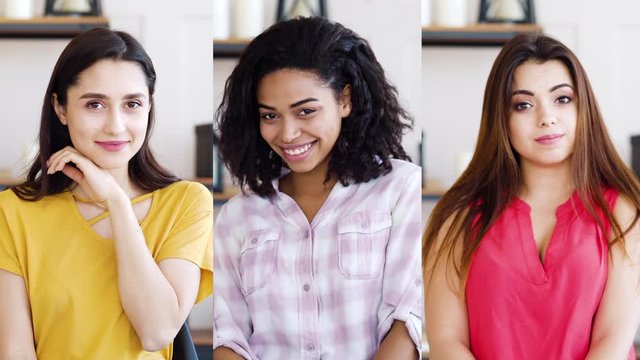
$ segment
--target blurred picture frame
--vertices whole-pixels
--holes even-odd
[[[314,16],[327,17],[327,9],[325,0],[278,0],[277,6],[276,17],[277,22],[286,20],[300,16]]]
[[[101,4],[100,0],[46,0],[45,5],[45,9],[44,16],[93,16],[97,17],[102,16]]]
[[[505,23],[528,24],[535,24],[534,0],[480,0],[479,18],[478,23]]]
[[[219,138],[214,132],[213,137],[213,153],[212,159],[213,163],[212,168],[212,191],[217,192],[224,192],[223,181],[223,167],[218,148],[219,144]]]

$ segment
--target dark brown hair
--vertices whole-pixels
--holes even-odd
[[[52,105],[52,98],[55,93],[60,104],[66,106],[68,89],[76,84],[80,73],[98,61],[104,59],[136,62],[145,75],[149,92],[151,107],[145,139],[141,148],[128,163],[128,172],[131,179],[135,184],[145,190],[150,191],[165,187],[179,179],[157,163],[148,144],[150,134],[154,121],[153,95],[155,90],[156,74],[151,60],[139,42],[127,33],[101,28],[96,28],[83,33],[74,38],[64,49],[55,66],[44,97],[39,134],[39,151],[28,172],[26,182],[11,188],[23,200],[36,201],[45,196],[66,191],[74,182],[61,172],[50,175],[46,173],[46,162],[53,153],[67,146],[72,146],[68,128],[61,123]]]
[[[519,165],[519,156],[510,144],[507,128],[515,68],[527,61],[535,61],[541,63],[551,60],[558,60],[567,67],[574,83],[577,100],[577,117],[576,134],[572,157],[572,178],[581,201],[604,233],[604,225],[600,217],[596,215],[596,209],[600,209],[612,226],[614,237],[608,241],[610,246],[619,243],[624,246],[624,235],[630,228],[623,230],[614,218],[603,196],[603,188],[608,187],[616,190],[630,201],[636,212],[633,224],[637,222],[640,215],[640,187],[637,179],[620,158],[609,137],[587,76],[577,57],[559,41],[543,35],[519,35],[505,44],[492,67],[485,90],[480,128],[475,152],[468,167],[451,188],[437,203],[431,215],[423,240],[423,263],[426,277],[430,278],[432,267],[427,268],[426,264],[434,265],[444,257],[448,264],[452,263],[457,275],[464,285],[473,254],[483,237],[508,204],[517,194],[522,184],[522,176]],[[445,233],[439,233],[445,224],[450,225]],[[461,257],[456,253],[456,249],[462,249]],[[439,235],[443,241],[436,245]]]

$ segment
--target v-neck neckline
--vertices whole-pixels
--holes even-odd
[[[570,197],[556,208],[555,214],[556,220],[552,230],[544,252],[544,261],[541,259],[533,229],[533,224],[530,205],[519,197],[514,198],[514,207],[521,212],[521,215],[524,222],[520,224],[520,241],[525,262],[532,279],[535,284],[543,284],[549,281],[550,275],[556,263],[555,253],[556,248],[562,244],[564,236],[562,232],[570,216],[577,213],[580,201],[577,191],[574,191]]]
[[[324,218],[325,214],[338,195],[335,195],[343,190],[343,188],[346,188],[340,181],[336,182],[321,206],[316,213],[310,223],[298,203],[290,196],[279,189],[279,179],[275,179],[272,183],[276,192],[276,202],[286,218],[292,216],[295,218],[295,223],[304,224],[307,228],[312,229]]]
[[[63,193],[66,199],[72,208],[74,215],[86,230],[91,233],[93,237],[103,241],[113,241],[113,239],[104,237],[96,232],[93,228],[93,225],[98,222],[109,216],[110,212],[109,209],[89,219],[85,219],[76,203],[76,199],[71,191],[67,191]],[[151,198],[151,203],[148,211],[144,218],[138,222],[142,229],[144,228],[148,222],[151,214],[155,211],[158,195],[157,197],[158,190],[154,190],[154,191],[140,195],[130,199],[132,205]]]

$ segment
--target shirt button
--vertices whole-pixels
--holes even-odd
[[[306,292],[308,292],[310,289],[310,285],[308,284],[306,284],[303,286],[303,290]]]
[[[310,343],[308,343],[307,345],[306,343],[305,349],[308,351],[313,351],[315,348],[314,344]]]
[[[304,233],[304,237],[307,238],[310,236],[310,231],[308,230],[307,229]]]
[[[367,223],[363,222],[362,224],[361,222],[361,227],[362,229],[366,229],[367,227]]]
[[[251,244],[256,244],[257,242],[257,238],[252,238],[251,240]]]

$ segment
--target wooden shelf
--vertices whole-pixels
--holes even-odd
[[[2,189],[10,186],[17,185],[23,182],[25,180],[23,179],[12,178],[4,177],[6,178],[0,177],[0,189]],[[195,178],[191,179],[184,179],[186,180],[198,182],[206,186],[210,189],[212,188],[212,178]],[[214,198],[216,193],[214,191]]]
[[[443,195],[446,190],[439,183],[435,182],[427,182],[426,186],[422,190],[422,200],[437,200]],[[240,189],[234,186],[226,186],[223,192],[213,192],[214,203],[217,205],[222,205],[231,198],[239,193],[240,193]]]
[[[103,17],[75,16],[48,16],[28,19],[17,19],[0,17],[0,38],[71,38],[87,30],[98,27],[109,27],[108,19]]]
[[[8,187],[11,186],[20,184],[26,180],[21,178],[5,177],[0,177],[0,188]]]
[[[237,194],[240,193],[240,189],[234,186],[225,186],[223,192],[213,192],[214,204],[219,205],[221,205]]]
[[[199,346],[213,346],[213,329],[197,329],[195,330],[190,330],[191,334],[194,345]]]
[[[447,189],[441,185],[438,181],[427,180],[422,190],[422,200],[437,200],[445,193]]]
[[[214,58],[236,58],[240,56],[251,39],[240,39],[236,38],[234,39],[218,40],[214,40],[213,45],[213,54]]]
[[[422,29],[422,46],[501,46],[516,35],[524,33],[538,33],[542,31],[541,27],[535,24],[507,24],[483,23],[469,25],[462,27],[429,26]],[[214,58],[235,58],[240,56],[251,39],[231,39],[219,40],[215,39],[213,43],[213,54]]]
[[[534,24],[486,24],[476,24],[460,27],[429,26],[422,29],[422,46],[501,46],[514,36],[524,33],[532,34],[541,32],[543,28]]]

